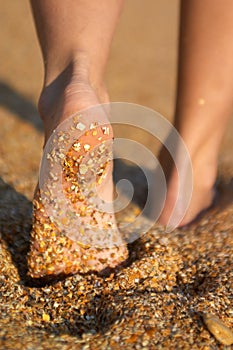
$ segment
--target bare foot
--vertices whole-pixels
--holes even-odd
[[[210,162],[208,153],[204,153],[200,152],[200,154],[192,158],[191,159],[193,182],[193,186],[190,201],[187,207],[184,199],[190,189],[190,187],[187,192],[187,186],[181,186],[181,195],[177,201],[177,198],[179,181],[185,184],[185,179],[178,178],[178,174],[176,169],[166,151],[162,150],[160,157],[162,166],[164,170],[167,181],[167,194],[164,207],[158,221],[163,225],[167,225],[171,227],[175,227],[173,223],[179,221],[177,226],[180,227],[188,224],[197,218],[200,213],[207,209],[212,205],[215,194],[214,184],[215,184],[217,173],[217,162]],[[184,169],[182,173],[188,177],[191,174],[186,174]],[[179,176],[183,177],[180,173]],[[173,211],[176,206],[176,209]]]
[[[44,277],[48,275],[71,274],[78,272],[87,272],[91,270],[100,271],[109,267],[113,268],[121,263],[127,258],[128,254],[127,248],[124,244],[108,248],[104,248],[86,245],[71,239],[61,232],[51,220],[44,209],[40,191],[38,187],[35,192],[34,203],[34,218],[33,227],[31,235],[31,247],[28,258],[29,273],[31,277],[36,278]],[[39,109],[45,128],[45,144],[52,132],[62,121],[81,110],[100,103],[108,102],[107,94],[102,85],[93,87],[87,79],[84,79],[85,73],[84,69],[77,71],[74,66],[69,66],[57,79],[43,90],[39,104]],[[82,198],[78,193],[79,184],[75,184],[76,187],[71,196],[69,194],[74,183],[73,174],[78,168],[73,161],[72,166],[65,167],[63,177],[67,196],[71,200],[78,215],[82,218],[84,223],[91,224],[97,227],[105,227],[107,223],[118,233],[115,221],[114,214],[105,213],[100,215],[96,212],[95,208],[88,205],[86,198]],[[66,160],[76,160],[81,159],[86,151],[83,144],[94,147],[104,141],[112,139],[112,132],[109,124],[110,133],[103,133],[100,143],[93,135],[97,135],[102,131],[97,128],[92,132],[87,133],[78,140],[79,148],[72,148],[66,158]],[[111,173],[111,164],[107,163],[104,176],[103,172],[99,179],[98,191],[103,193],[104,200],[112,199],[112,191],[113,187]],[[77,228],[77,230],[82,230],[85,236],[85,224]],[[106,125],[110,122],[106,119]],[[103,241],[105,233],[103,232]]]

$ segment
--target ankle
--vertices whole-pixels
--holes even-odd
[[[49,85],[59,77],[63,72],[72,71],[75,76],[81,81],[91,82],[97,80],[101,80],[101,72],[98,68],[98,63],[95,64],[95,71],[93,72],[91,60],[90,55],[82,51],[78,50],[74,51],[68,51],[64,53],[50,53],[50,56],[45,59],[44,66],[45,72],[44,85],[45,87]]]
[[[207,190],[213,188],[216,181],[218,166],[218,162],[219,144],[218,139],[214,136],[216,135],[207,137],[206,135],[202,137],[198,132],[194,132],[190,129],[188,133],[178,129],[178,131],[184,142],[188,151],[193,171],[193,178],[194,182],[198,184],[203,190]]]
[[[206,191],[211,191],[213,188],[215,184],[217,176],[217,162],[208,159],[208,155],[206,155],[206,157],[202,154],[198,157],[200,158],[196,157],[193,161],[192,159],[193,177],[194,183],[198,188],[199,190]]]
[[[89,60],[84,56],[79,55],[79,58],[75,57],[60,71],[55,67],[48,65],[46,70],[44,86],[41,93],[38,105],[40,115],[44,123],[47,136],[51,133],[51,129],[53,129],[63,120],[72,114],[96,104],[109,102],[108,95],[102,78],[96,74],[95,79],[93,74],[90,74]]]

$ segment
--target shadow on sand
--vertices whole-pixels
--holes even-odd
[[[21,119],[29,123],[34,126],[37,130],[42,132],[43,130],[43,126],[36,107],[33,103],[19,93],[7,84],[4,82],[0,82],[0,105],[4,107],[10,111]]]

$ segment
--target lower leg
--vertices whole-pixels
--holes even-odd
[[[231,0],[220,1],[216,0],[183,0],[181,3],[179,63],[177,100],[175,118],[175,125],[187,146],[192,161],[194,186],[190,206],[181,224],[185,224],[194,219],[199,212],[209,206],[213,199],[213,187],[216,179],[219,148],[230,115],[232,111],[233,71],[233,65],[232,61],[233,51],[232,38],[233,34],[232,19],[233,4]],[[167,223],[174,203],[174,199],[177,188],[177,178],[174,171],[169,180],[167,200],[162,214],[160,218],[160,223]]]
[[[108,96],[104,85],[103,78],[105,68],[113,35],[123,4],[123,0],[103,0],[97,1],[67,0],[65,3],[54,0],[45,1],[37,0],[31,0],[32,7],[43,57],[45,71],[44,86],[39,103],[39,110],[45,125],[46,138],[60,121],[72,112],[100,102],[108,102]]]

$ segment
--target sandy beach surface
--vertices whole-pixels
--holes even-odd
[[[95,274],[70,276],[62,280],[55,280],[49,283],[30,280],[27,276],[26,254],[29,248],[33,191],[37,182],[43,141],[42,127],[36,106],[43,78],[41,56],[27,0],[15,1],[0,1],[0,49],[1,54],[0,75],[0,258],[0,349],[18,350],[67,349],[201,349],[205,350],[230,349],[231,330],[233,330],[233,170],[232,148],[233,118],[230,123],[222,145],[219,163],[219,174],[218,193],[215,205],[197,222],[187,227],[166,234],[161,227],[156,226],[140,239],[129,246],[130,254],[128,266],[107,276],[99,276]],[[128,0],[115,36],[107,72],[107,80],[112,101],[132,102],[155,109],[171,121],[174,106],[177,51],[178,19],[178,1],[162,0]],[[218,332],[218,336],[211,334],[204,322],[205,314],[216,315],[228,329],[227,331],[212,315],[210,321]],[[130,209],[124,213],[126,220],[132,220],[136,210]],[[139,195],[143,196],[140,178],[135,175]],[[147,146],[151,141],[143,139]]]

